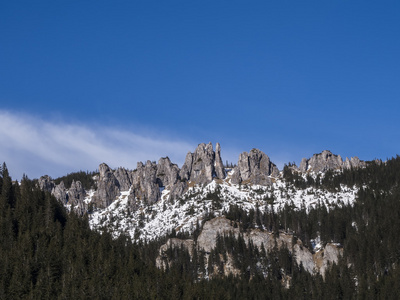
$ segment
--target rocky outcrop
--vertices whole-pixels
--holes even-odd
[[[63,181],[61,181],[61,183],[53,188],[52,192],[51,192],[54,197],[59,201],[64,204],[66,204],[68,200],[67,193],[65,186]]]
[[[318,172],[324,172],[331,169],[339,169],[343,166],[343,161],[340,155],[335,155],[330,152],[331,151],[325,150],[323,152],[319,154],[315,154],[309,159],[308,160],[303,158],[300,165],[300,171],[303,172],[310,170],[317,173]]]
[[[352,169],[366,167],[366,163],[365,161],[361,161],[358,157],[353,157],[349,160],[346,156],[346,159],[343,164],[343,168],[348,169],[354,168]]]
[[[55,186],[55,184],[48,175],[44,175],[39,178],[38,183],[41,190],[46,191],[51,193],[53,189]]]
[[[99,166],[99,171],[100,173],[98,183],[98,187],[96,192],[93,198],[93,202],[100,208],[104,208],[110,205],[115,199],[120,194],[119,183],[114,174],[107,164],[103,163]]]
[[[225,173],[220,155],[220,146],[221,145],[217,144],[217,152],[213,152],[213,147],[211,143],[207,144],[201,143],[203,144],[199,144],[194,153],[188,153],[186,157],[185,162],[181,169],[180,174],[181,179],[193,182],[197,184],[207,184],[211,182],[215,176],[221,179],[225,179]]]
[[[46,175],[39,178],[39,186],[41,190],[49,192],[59,201],[64,204],[70,204],[74,211],[81,215],[86,211],[86,207],[83,201],[86,195],[86,192],[82,186],[81,181],[73,181],[69,190],[66,189],[63,180],[57,186],[55,183],[49,176]]]
[[[216,176],[220,179],[224,179],[226,176],[226,175],[223,163],[221,157],[221,148],[219,143],[216,143],[215,158],[215,164],[214,164]]]
[[[224,179],[226,175],[221,157],[221,148],[218,142],[214,151],[211,143],[206,144],[202,143],[195,149],[194,153],[189,152],[181,169],[176,165],[172,163],[168,157],[162,158],[157,163],[148,161],[144,164],[139,162],[136,169],[132,172],[121,167],[115,170],[110,169],[108,165],[104,163],[99,166],[99,174],[94,177],[97,189],[94,193],[91,202],[98,208],[104,208],[108,206],[124,192],[130,191],[128,198],[131,208],[135,210],[143,200],[147,204],[155,203],[161,199],[162,191],[166,189],[165,196],[174,199],[181,197],[192,185],[204,185],[212,182],[214,178]],[[237,165],[230,174],[230,183],[237,184],[271,185],[274,177],[279,177],[279,170],[265,153],[257,149],[252,149],[251,151],[240,153]],[[291,166],[298,171],[306,172],[310,171],[321,172],[332,169],[363,167],[367,164],[356,157],[343,161],[341,157],[326,150],[321,153],[313,155],[310,159],[303,159],[299,168]],[[38,183],[41,189],[50,192],[63,203],[69,201],[71,205],[77,206],[84,210],[83,200],[86,193],[76,180],[68,192],[63,184],[56,186],[49,176],[42,176]]]
[[[173,185],[170,189],[170,199],[176,199],[183,195],[187,189],[188,188],[188,184],[187,181],[179,181]]]
[[[306,248],[305,248],[300,241],[293,246],[293,251],[296,262],[299,266],[302,265],[306,271],[310,273],[314,273],[315,269],[315,264],[312,253]]]
[[[326,244],[326,246],[321,248],[315,253],[311,252],[298,238],[294,243],[293,235],[288,233],[280,232],[278,236],[270,232],[257,229],[253,229],[246,232],[241,232],[233,222],[223,217],[218,217],[205,222],[201,232],[196,241],[173,238],[168,240],[167,243],[161,246],[159,252],[157,259],[157,267],[164,268],[174,262],[166,254],[168,249],[173,251],[174,247],[187,249],[192,256],[193,245],[196,245],[196,249],[205,253],[206,258],[216,246],[218,236],[228,235],[231,234],[238,239],[240,233],[246,244],[250,241],[261,250],[262,246],[267,252],[271,251],[276,247],[280,248],[285,247],[292,253],[298,265],[302,265],[305,270],[311,274],[320,273],[323,277],[327,269],[333,263],[337,263],[339,259],[343,254],[343,249],[336,244],[330,243]],[[224,267],[224,274],[227,275],[237,273],[238,270],[229,265],[229,256]]]
[[[224,217],[218,217],[210,220],[205,223],[199,236],[197,240],[197,248],[206,252],[210,252],[216,245],[217,236],[227,235],[231,232],[236,238],[240,235],[240,231],[238,227],[235,228],[233,223],[229,220]],[[271,232],[266,231],[262,231],[258,229],[254,229],[250,231],[243,233],[243,237],[246,243],[251,240],[255,246],[261,248],[262,244],[264,246],[265,250],[269,251],[273,249],[276,244],[279,248],[284,245],[289,248],[293,247],[292,246],[292,235],[283,233],[279,234],[279,237],[275,238]]]
[[[167,157],[163,158],[160,158],[158,162],[157,167],[156,176],[160,187],[165,187],[174,185],[178,181],[179,175],[179,167],[175,164],[171,163],[170,159]]]
[[[167,266],[170,267],[172,262],[173,262],[173,257],[168,256],[168,250],[173,249],[173,250],[182,249],[187,250],[189,254],[192,258],[194,246],[194,241],[190,239],[184,240],[176,238],[171,238],[167,240],[167,242],[160,247],[158,256],[156,259],[156,266],[161,269],[165,269]]]
[[[157,202],[160,198],[160,189],[158,183],[156,173],[157,175],[157,164],[152,162],[148,160],[145,165],[141,161],[137,165],[137,170],[133,171],[132,182],[132,186],[135,197],[146,202],[150,204]]]
[[[70,189],[68,191],[68,201],[70,204],[75,206],[83,201],[86,195],[86,192],[83,187],[80,181],[76,181],[76,183],[73,179]]]
[[[186,192],[190,181],[194,184],[208,184],[216,177],[224,179],[226,176],[221,157],[221,148],[219,143],[217,143],[215,153],[211,143],[207,144],[202,143],[198,145],[194,153],[188,153],[182,169],[172,163],[168,157],[160,158],[158,163],[147,161],[145,165],[141,162],[137,163],[137,168],[133,171],[129,171],[121,167],[113,171],[105,162],[99,165],[99,174],[95,178],[97,189],[94,194],[91,202],[98,208],[104,208],[108,206],[119,196],[121,192],[130,191],[128,198],[132,208],[137,207],[140,201],[144,201],[149,204],[157,202],[161,196],[161,191],[166,187],[169,191],[169,196],[172,200],[178,198]],[[42,176],[39,180],[39,184],[40,188],[56,194],[57,199],[66,203],[69,197],[72,205],[78,205],[84,209],[83,200],[86,194],[82,187],[75,182],[70,191],[66,190],[64,185],[56,186],[49,176]]]
[[[216,245],[217,236],[227,234],[231,232],[237,238],[239,234],[239,229],[233,227],[230,221],[223,217],[218,217],[205,222],[204,226],[197,240],[197,245],[198,249],[209,253]]]
[[[120,191],[127,191],[130,189],[131,185],[131,180],[129,174],[127,170],[121,167],[114,172],[114,175],[116,179],[118,182]]]
[[[324,277],[326,272],[330,266],[334,263],[338,263],[340,257],[343,256],[343,248],[338,245],[339,244],[331,243],[327,243],[324,248],[317,252],[313,255],[313,261],[314,259],[316,269],[319,270],[320,274]]]
[[[248,153],[244,152],[239,155],[238,166],[234,168],[234,172],[232,178],[232,183],[237,184],[244,183],[248,183],[262,185],[270,185],[272,182],[270,176],[275,177],[279,175],[279,171],[275,164],[272,163],[267,155],[261,151],[257,149],[253,149]]]
[[[353,168],[365,167],[366,163],[358,159],[358,157],[354,157],[349,160],[347,157],[344,163],[340,155],[336,155],[332,154],[329,150],[324,150],[323,152],[318,154],[314,154],[310,159],[303,158],[300,165],[299,169],[302,173],[309,171],[317,173],[320,172],[324,172],[328,170],[332,170],[346,168],[348,169]]]
[[[82,185],[80,181],[76,181],[76,183],[73,179],[70,189],[68,191],[68,202],[73,208],[75,212],[79,215],[83,215],[86,211],[87,207],[84,201],[86,194],[86,192]]]

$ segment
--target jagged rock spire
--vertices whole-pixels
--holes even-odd
[[[98,184],[98,188],[94,197],[94,201],[97,207],[104,208],[111,204],[120,193],[119,183],[114,174],[107,164],[103,163],[99,165],[99,172],[100,172]]]
[[[157,170],[157,164],[152,162],[148,160],[145,165],[138,163],[137,168],[133,173],[133,177],[132,186],[136,197],[140,199],[145,201],[150,204],[158,201],[160,197],[160,192],[159,187],[156,176]]]
[[[213,147],[211,143],[206,144],[202,143],[199,144],[194,153],[189,152],[186,157],[185,162],[180,172],[180,177],[185,180],[189,180],[194,182],[198,184],[207,184],[211,182],[215,176],[221,179],[225,179],[225,174],[220,153],[221,149],[218,143],[216,147],[216,152],[213,151]]]

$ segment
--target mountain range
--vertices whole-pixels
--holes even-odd
[[[160,248],[160,253],[157,259],[157,266],[163,268],[171,263],[164,251],[169,247],[186,247],[190,252],[195,244],[197,250],[205,251],[207,258],[215,247],[218,235],[232,234],[237,238],[240,233],[238,224],[234,225],[225,217],[232,207],[244,210],[248,214],[257,210],[258,214],[281,211],[286,207],[296,210],[325,206],[328,210],[333,207],[354,204],[359,187],[342,185],[337,189],[330,190],[318,185],[299,187],[298,182],[322,182],[329,171],[330,176],[336,172],[366,167],[367,163],[355,157],[344,159],[326,150],[307,159],[303,157],[299,167],[293,164],[285,165],[284,170],[279,170],[266,154],[256,148],[240,154],[237,164],[229,166],[223,164],[221,156],[221,146],[217,143],[214,151],[212,143],[206,144],[202,143],[192,152],[188,153],[181,169],[167,157],[160,158],[158,162],[138,162],[136,169],[132,170],[120,167],[114,170],[104,163],[100,164],[98,172],[88,173],[92,180],[91,185],[85,188],[81,181],[73,179],[68,187],[61,179],[58,184],[48,176],[42,176],[38,182],[40,188],[53,194],[64,206],[80,215],[88,214],[90,226],[95,229],[107,228],[116,237],[123,233],[135,240],[149,241],[173,234],[191,236],[196,230],[201,232],[197,239],[172,239]],[[323,276],[327,266],[333,262],[337,262],[343,250],[340,244],[333,241],[321,241],[320,235],[309,237],[307,241],[291,242],[295,234],[294,228],[284,225],[278,238],[274,238],[274,233],[263,225],[259,225],[244,233],[245,242],[250,241],[259,248],[263,247],[269,252],[275,245],[287,247],[309,273],[320,272]],[[225,275],[238,272],[231,267],[224,271]],[[304,244],[311,245],[308,249]]]
[[[181,168],[165,157],[156,162],[138,163],[136,169],[121,168],[113,169],[103,162],[94,172],[77,172],[53,179],[47,176],[31,180],[25,175],[20,182],[12,181],[5,162],[0,169],[0,298],[9,299],[33,298],[38,299],[94,299],[352,299],[398,299],[400,274],[400,156],[386,160],[362,161],[357,158],[344,159],[326,150],[301,160],[300,166],[288,162],[281,171],[265,153],[257,149],[241,153],[237,163],[223,163],[220,145],[199,144],[193,153],[189,152]]]

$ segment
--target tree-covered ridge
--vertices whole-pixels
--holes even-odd
[[[281,297],[301,288],[301,295],[318,299],[323,295],[328,298],[398,299],[400,292],[399,282],[400,278],[400,209],[400,188],[399,184],[400,166],[400,157],[398,156],[384,163],[372,162],[362,169],[346,170],[342,173],[338,172],[329,172],[321,183],[324,188],[340,189],[340,184],[360,186],[355,205],[336,205],[328,208],[322,204],[310,209],[304,208],[296,210],[287,205],[280,211],[271,210],[261,213],[258,209],[247,211],[237,206],[233,206],[225,213],[226,217],[234,222],[244,232],[256,228],[272,232],[277,235],[290,229],[294,238],[300,238],[306,247],[313,249],[309,239],[319,236],[323,243],[332,242],[340,243],[344,250],[342,259],[327,271],[324,282],[318,275],[303,274],[300,266],[296,266],[289,253],[284,260],[282,255],[272,253],[261,255],[263,249],[257,249],[249,242],[247,246],[242,237],[222,236],[217,239],[217,247],[210,253],[209,270],[216,268],[222,275],[227,254],[232,255],[236,267],[241,270],[242,276],[260,277],[257,263],[268,260],[267,265],[276,265],[272,269],[267,281],[273,277],[280,282],[285,274],[291,277],[291,285],[287,291],[282,291]],[[282,258],[270,261],[271,255]],[[309,282],[304,287],[304,280]],[[218,202],[216,195],[214,201]]]
[[[154,266],[145,264],[139,257],[138,247],[122,236],[114,241],[107,232],[100,233],[90,230],[87,219],[78,217],[73,213],[67,214],[65,208],[48,193],[39,190],[35,184],[25,176],[19,184],[12,184],[6,167],[4,164],[1,177],[0,220],[0,299],[101,299],[156,298],[157,288],[151,285],[157,282],[158,276],[163,276]]]
[[[73,181],[80,181],[84,189],[87,190],[93,189],[95,186],[95,182],[93,178],[93,176],[97,174],[99,172],[80,171],[76,172],[70,173],[64,176],[56,178],[54,181],[55,185],[61,184],[59,183],[64,182],[65,188],[68,189],[70,188]]]
[[[287,205],[281,212],[268,211],[264,214],[255,211],[247,213],[234,206],[226,215],[232,220],[237,220],[243,232],[251,228],[262,228],[277,234],[288,229],[308,247],[307,242],[318,234],[324,242],[340,242],[344,250],[343,258],[326,272],[324,281],[320,275],[307,273],[301,265],[297,265],[289,249],[277,249],[268,253],[231,236],[220,237],[217,247],[211,255],[211,263],[219,264],[224,253],[233,257],[235,266],[243,272],[235,276],[217,276],[208,280],[199,278],[200,262],[204,261],[204,253],[198,252],[191,259],[185,249],[171,249],[170,255],[177,259],[165,272],[157,269],[154,263],[159,247],[165,240],[136,244],[124,236],[114,240],[107,231],[101,233],[90,230],[87,218],[81,218],[72,213],[67,213],[64,207],[49,194],[38,189],[37,185],[25,176],[20,183],[12,183],[5,163],[0,170],[0,299],[322,299],[398,299],[400,295],[400,212],[400,158],[396,157],[384,163],[371,163],[366,168],[333,173],[331,182],[335,182],[335,189],[342,184],[357,184],[360,188],[356,202],[353,206],[347,205],[330,207],[318,206],[308,211],[304,209],[294,210]],[[265,260],[268,270],[258,270],[257,260]],[[291,282],[288,286],[283,284],[285,278]],[[265,277],[263,271],[270,275]],[[216,196],[214,201],[219,204]]]
[[[298,171],[294,165],[290,163],[287,166],[285,163],[283,170],[283,178],[288,182],[293,184],[298,188],[305,189],[309,187],[322,188],[329,190],[336,191],[340,190],[341,185],[354,186],[362,187],[366,185],[373,189],[381,189],[388,190],[393,186],[398,184],[400,180],[399,168],[400,164],[398,154],[397,156],[384,162],[377,160],[366,162],[366,167],[336,170],[330,169],[323,173],[314,174],[308,173],[305,175]]]

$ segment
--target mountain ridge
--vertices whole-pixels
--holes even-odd
[[[149,204],[159,201],[161,197],[161,190],[168,187],[170,191],[169,197],[173,199],[181,197],[188,189],[190,185],[205,185],[211,183],[214,178],[225,179],[228,171],[223,167],[220,144],[216,142],[216,150],[214,151],[211,143],[206,144],[202,143],[197,146],[194,152],[188,152],[183,167],[179,168],[177,164],[172,163],[168,157],[160,158],[157,164],[148,160],[145,164],[138,162],[136,169],[130,170],[120,167],[113,170],[105,163],[99,164],[99,177],[92,177],[96,182],[95,193],[91,202],[97,208],[106,208],[117,198],[122,191],[130,191],[129,197],[133,207],[137,199],[144,200]],[[231,181],[235,184],[272,185],[272,178],[279,177],[280,171],[277,167],[264,152],[254,148],[247,152],[242,152],[239,156],[237,165],[231,170],[233,175]],[[303,158],[299,167],[295,165],[290,165],[293,170],[303,173],[311,171],[315,173],[336,169],[365,167],[366,162],[359,160],[357,156],[343,161],[340,155],[334,155],[328,149],[313,155],[310,159]],[[63,182],[56,184],[49,176],[45,175],[39,178],[39,185],[41,189],[50,192],[60,201],[65,204],[70,203],[79,214],[84,214],[88,207],[87,203],[83,200],[88,193],[79,181],[74,181],[70,188],[66,188]]]
[[[328,206],[353,203],[358,187],[341,187],[340,191],[331,192],[316,187],[299,188],[299,182],[313,181],[318,182],[322,180],[326,172],[365,167],[366,163],[356,157],[343,161],[340,155],[335,155],[326,150],[302,161],[299,167],[289,164],[281,172],[265,153],[258,149],[252,149],[248,152],[242,152],[239,156],[237,165],[232,168],[225,168],[222,163],[220,144],[217,142],[215,152],[211,143],[200,143],[194,152],[189,152],[181,169],[167,157],[160,158],[158,163],[149,161],[145,163],[138,162],[136,169],[130,170],[120,167],[113,170],[105,163],[100,164],[98,174],[92,176],[94,186],[87,191],[80,182],[72,180],[71,186],[67,189],[62,180],[58,185],[48,176],[42,176],[38,182],[41,189],[50,192],[63,204],[80,215],[88,214],[91,226],[95,229],[105,225],[117,236],[123,231],[135,239],[139,237],[146,239],[153,239],[174,230],[192,231],[199,220],[203,220],[207,214],[223,215],[230,205],[238,205],[248,210],[258,207],[264,212],[271,203],[272,209],[278,210],[287,204],[299,209],[303,206],[312,207],[318,204]],[[162,229],[154,228],[158,226]]]
[[[359,218],[354,221],[344,223],[345,218],[354,219],[349,212],[361,205],[368,195],[384,193],[373,182],[385,183],[381,178],[375,181],[370,170],[379,170],[380,166],[387,166],[380,161],[364,162],[355,157],[343,160],[340,156],[325,150],[301,161],[300,167],[289,163],[280,171],[267,155],[257,148],[240,154],[237,165],[229,168],[223,167],[218,143],[215,151],[210,144],[199,144],[195,151],[187,154],[185,164],[180,168],[165,157],[156,162],[138,163],[135,170],[120,168],[114,170],[104,163],[100,165],[98,174],[89,174],[95,184],[89,191],[85,191],[79,181],[73,180],[68,190],[62,181],[57,186],[50,178],[45,176],[39,180],[39,184],[59,198],[68,209],[88,216],[90,228],[101,232],[106,229],[116,240],[119,236],[128,236],[136,243],[154,243],[158,245],[157,256],[152,259],[157,267],[167,272],[184,258],[192,263],[198,280],[234,276],[244,276],[250,269],[250,277],[257,273],[266,279],[271,270],[269,266],[276,255],[280,256],[277,277],[286,288],[290,288],[294,270],[287,263],[314,276],[329,276],[332,266],[347,263],[360,262],[355,257],[349,258],[347,253],[354,255],[352,240],[346,241],[346,235],[351,232],[353,241],[364,220]],[[252,258],[243,257],[244,253]]]

